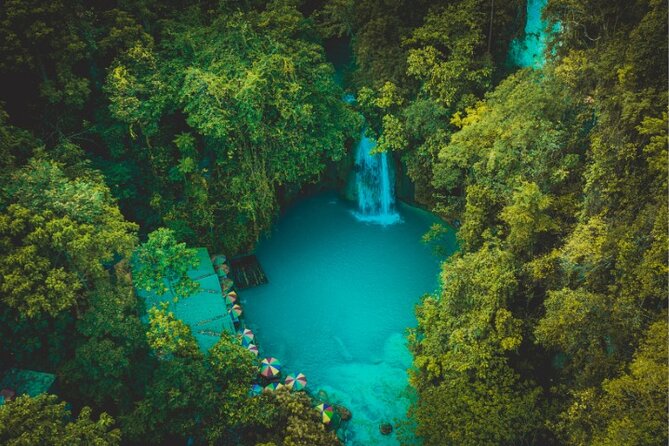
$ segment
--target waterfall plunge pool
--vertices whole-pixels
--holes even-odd
[[[414,306],[422,295],[437,290],[440,260],[421,241],[421,237],[438,219],[430,213],[400,203],[396,208],[403,222],[386,226],[365,223],[355,218],[353,205],[332,194],[324,194],[302,200],[288,209],[274,227],[271,235],[260,243],[256,253],[269,279],[269,284],[243,291],[240,295],[245,312],[247,324],[255,333],[263,356],[273,356],[282,361],[284,373],[301,372],[308,377],[308,388],[313,392],[326,391],[329,404],[342,404],[354,414],[345,432],[347,445],[399,445],[396,435],[384,436],[379,433],[379,423],[405,419],[411,396],[408,386],[406,370],[412,365],[404,336],[407,328],[415,325]],[[450,253],[456,249],[455,234],[449,229],[447,244]]]

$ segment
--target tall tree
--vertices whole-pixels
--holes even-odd
[[[10,402],[0,405],[0,441],[4,444],[10,446],[19,446],[36,444],[54,446],[94,444],[104,446],[114,446],[120,444],[121,434],[118,429],[113,429],[114,421],[108,414],[102,413],[97,421],[91,418],[92,412],[87,406],[82,409],[76,418],[72,419],[65,402],[58,402],[58,398],[54,395],[44,394],[36,397],[21,396]]]
[[[264,9],[242,11],[222,6],[213,19],[198,7],[188,8],[178,21],[167,21],[157,45],[136,45],[119,58],[109,72],[105,88],[110,100],[109,108],[113,118],[125,125],[128,153],[150,177],[149,192],[142,204],[160,215],[164,225],[175,230],[179,238],[189,242],[200,240],[218,248],[222,243],[229,253],[247,249],[269,225],[275,215],[281,191],[289,192],[317,179],[329,160],[340,160],[344,155],[346,141],[357,133],[357,117],[341,99],[343,93],[333,80],[333,69],[326,61],[321,46],[313,42],[314,30],[290,2],[273,1]],[[204,44],[193,47],[193,40]]]
[[[188,248],[185,243],[176,242],[174,231],[165,228],[161,228],[149,234],[147,242],[139,246],[133,256],[133,281],[136,288],[161,295],[169,292],[171,297],[176,300],[190,296],[199,289],[199,284],[188,276],[188,271],[197,267],[199,262],[196,249]]]
[[[136,226],[124,220],[102,179],[90,170],[81,177],[69,177],[61,164],[42,158],[35,158],[24,168],[16,172],[6,189],[9,200],[4,203],[5,209],[0,218],[0,243],[5,254],[0,261],[0,286],[5,304],[30,317],[45,313],[52,315],[73,308],[80,312],[87,306],[87,293],[94,288],[95,282],[107,276],[104,268],[120,256],[128,255],[134,246]]]

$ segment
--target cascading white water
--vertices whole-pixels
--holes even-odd
[[[359,220],[384,225],[390,225],[400,221],[400,217],[395,208],[395,203],[393,173],[388,160],[388,154],[384,152],[377,154],[371,153],[376,144],[374,140],[366,136],[363,130],[356,154],[356,186],[358,202],[358,211],[354,214]]]

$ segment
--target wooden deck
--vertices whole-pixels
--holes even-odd
[[[268,283],[268,280],[256,256],[254,255],[248,255],[235,258],[229,260],[230,270],[229,276],[234,282],[238,289],[243,289],[253,287]]]

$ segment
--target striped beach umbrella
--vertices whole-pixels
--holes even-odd
[[[234,304],[237,300],[238,296],[236,292],[235,291],[231,291],[225,295],[225,300],[227,304]]]
[[[289,374],[285,379],[285,384],[289,389],[297,391],[303,390],[307,384],[307,380],[305,375],[301,373],[296,374],[298,375],[293,374]]]
[[[218,268],[225,264],[226,260],[227,260],[225,255],[219,254],[220,255],[215,255],[211,257],[211,259],[212,263],[215,268]]]
[[[252,343],[246,346],[246,348],[252,353],[256,356],[258,356],[259,352],[258,347],[254,344]]]
[[[258,395],[263,392],[263,388],[262,386],[258,384],[254,384],[251,388],[250,393],[252,395]]]
[[[334,415],[334,410],[332,406],[324,403],[317,405],[316,408],[320,413],[322,417],[322,422],[325,424],[329,424],[331,421]]]
[[[245,329],[239,332],[239,333],[242,344],[245,346],[249,345],[254,339],[254,333],[249,329]]]
[[[219,278],[220,285],[223,292],[226,293],[231,290],[231,289],[234,284],[234,282],[229,278]]]
[[[269,357],[262,360],[260,368],[260,374],[267,378],[272,378],[278,376],[280,372],[282,366],[279,360],[273,357]]]
[[[240,305],[236,304],[232,306],[231,312],[233,313],[237,316],[241,316],[241,315],[243,312],[242,308]]]
[[[264,390],[267,391],[272,392],[280,389],[285,387],[284,385],[279,382],[273,382],[265,386]]]

